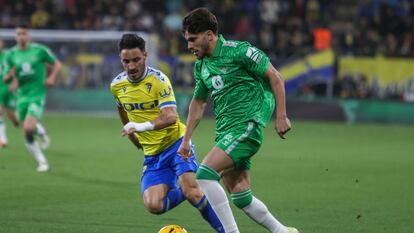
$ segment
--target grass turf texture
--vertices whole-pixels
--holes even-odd
[[[264,201],[281,222],[298,228],[303,232],[332,233],[368,232],[383,233],[410,233],[414,227],[412,219],[414,215],[414,160],[413,151],[414,127],[389,125],[347,125],[336,123],[293,122],[294,127],[285,140],[279,139],[273,129],[273,122],[265,131],[264,145],[254,158],[252,170],[252,187],[254,195]],[[164,225],[177,224],[186,228],[189,233],[213,232],[195,209],[185,202],[173,210],[158,217],[145,212],[139,192],[142,156],[142,152],[137,152],[127,139],[120,136],[121,124],[114,118],[47,116],[44,121],[52,140],[52,146],[46,151],[52,170],[48,173],[35,172],[36,164],[24,147],[22,133],[8,124],[9,148],[0,151],[0,232],[15,233],[47,233],[51,232],[80,233],[155,233]],[[193,137],[200,161],[213,144],[214,136],[214,120],[203,120]],[[266,232],[237,209],[233,208],[241,232]]]

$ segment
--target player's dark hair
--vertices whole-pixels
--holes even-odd
[[[137,48],[141,50],[141,51],[145,51],[145,40],[141,37],[136,34],[132,33],[125,33],[127,34],[123,34],[121,39],[120,40],[118,45],[119,51],[120,52],[124,49],[132,49]]]
[[[206,31],[211,30],[216,36],[218,32],[218,22],[216,16],[212,13],[206,8],[196,8],[187,14],[184,18],[182,22],[182,33],[184,34],[186,30],[190,33],[195,34]]]
[[[27,22],[23,20],[24,21],[20,21],[15,27],[16,28],[28,29],[30,28],[30,24]]]

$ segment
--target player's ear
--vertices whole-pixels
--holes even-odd
[[[143,54],[146,59],[148,56],[148,52],[146,51],[144,51]]]
[[[213,39],[213,32],[210,30],[208,30],[207,33],[208,41],[212,41]]]

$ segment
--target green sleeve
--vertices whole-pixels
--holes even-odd
[[[237,56],[245,69],[249,72],[260,78],[264,77],[266,71],[270,63],[270,60],[268,56],[261,50],[247,43],[243,43],[243,44],[239,46],[238,51],[238,56]]]
[[[4,54],[4,57],[1,65],[1,69],[0,69],[1,71],[0,76],[3,77],[10,72],[10,62],[9,57],[10,57],[9,55],[10,53],[6,51]]]
[[[54,55],[50,49],[44,46],[42,47],[40,48],[42,48],[42,52],[45,63],[46,62],[50,64],[54,64],[57,59],[55,55]]]
[[[194,98],[199,99],[203,99],[203,100],[208,98],[208,93],[209,93],[208,89],[204,83],[201,77],[201,67],[202,63],[201,61],[197,61],[194,67],[194,77],[196,82],[194,92]]]

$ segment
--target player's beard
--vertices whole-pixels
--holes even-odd
[[[141,71],[138,69],[134,70],[129,70],[127,71],[128,75],[128,78],[130,82],[135,83],[139,82],[144,78],[143,76],[145,69]]]

